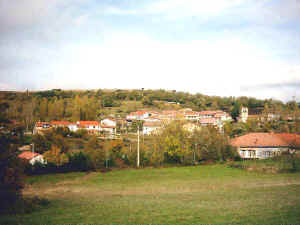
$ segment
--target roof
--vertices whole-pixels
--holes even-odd
[[[245,135],[235,138],[231,140],[231,145],[238,147],[285,147],[293,145],[300,145],[300,135],[298,134],[282,133],[250,133]]]
[[[217,123],[215,122],[219,119],[213,118],[202,118],[199,120],[200,124],[212,124]]]
[[[199,112],[199,114],[204,115],[216,115],[214,114],[219,113],[222,111],[203,111]]]
[[[35,126],[38,127],[43,127],[43,125],[50,125],[50,123],[48,122],[36,122]]]
[[[191,111],[188,111],[184,112],[184,115],[193,115],[198,116],[199,114],[199,112]]]
[[[76,123],[80,126],[98,126],[101,124],[97,121],[79,121]]]
[[[24,152],[17,156],[22,159],[30,160],[35,157],[40,156],[40,154],[27,151],[25,152]]]
[[[149,112],[145,111],[135,111],[137,112],[132,112],[128,115],[131,116],[140,115],[141,116]]]
[[[162,123],[160,122],[146,122],[142,125],[145,127],[161,127],[162,125]]]

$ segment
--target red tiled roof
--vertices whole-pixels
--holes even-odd
[[[25,152],[24,152],[17,156],[22,159],[30,160],[35,157],[40,155],[40,154],[27,151]]]
[[[97,121],[79,121],[76,123],[80,126],[91,126],[89,125],[94,126],[98,126],[101,124]]]
[[[137,111],[136,112],[132,112],[128,115],[132,116],[139,115],[143,115],[148,112],[144,111]]]
[[[38,127],[43,127],[43,125],[50,125],[50,123],[48,122],[36,122],[35,126]]]
[[[216,111],[202,111],[200,112],[199,113],[199,114],[204,115],[212,115],[216,114]]]
[[[281,146],[281,147],[293,145],[300,145],[300,135],[296,134],[284,133],[251,133],[235,138],[231,140],[231,145],[238,147],[242,146],[244,147],[248,146],[255,147],[255,146],[260,147],[274,146],[278,147]]]
[[[142,125],[145,127],[161,127],[162,125],[162,123],[160,122],[146,122]]]
[[[187,111],[183,113],[186,115],[195,115],[195,116],[199,115],[199,112],[191,111]]]

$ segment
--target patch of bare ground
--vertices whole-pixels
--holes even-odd
[[[162,186],[152,186],[144,185],[136,187],[130,186],[126,187],[112,190],[107,187],[101,187],[95,184],[85,184],[81,181],[92,178],[98,174],[96,173],[90,173],[82,178],[69,181],[65,181],[52,185],[44,186],[33,185],[29,185],[24,189],[23,194],[26,196],[35,196],[46,197],[50,199],[60,198],[64,198],[69,199],[76,197],[77,198],[84,198],[91,199],[104,197],[109,196],[121,196],[119,197],[134,195],[148,195],[171,194],[202,193],[213,191],[222,190],[231,190],[245,188],[260,188],[281,186],[296,185],[300,185],[300,181],[276,181],[263,183],[259,182],[248,183],[240,182],[235,182],[228,184],[221,184],[215,183],[203,185],[203,183],[196,183],[188,185],[178,185],[173,187],[161,185]]]

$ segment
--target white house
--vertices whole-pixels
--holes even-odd
[[[133,112],[128,115],[127,115],[126,119],[129,120],[143,120],[151,116],[158,115],[158,113],[154,111],[135,111],[137,112]]]
[[[23,160],[29,161],[30,164],[33,165],[38,162],[43,163],[41,164],[46,164],[46,161],[44,160],[42,155],[37,153],[34,153],[29,151],[25,151],[23,152],[19,155],[17,156],[21,159],[25,159]]]
[[[77,121],[76,126],[77,124],[77,129],[85,129],[89,132],[87,133],[98,133],[100,132],[102,128],[101,129],[101,124],[97,121]]]
[[[242,159],[260,159],[269,158],[279,154],[284,151],[288,151],[292,150],[296,148],[296,146],[300,146],[300,135],[296,134],[286,133],[251,133],[235,138],[231,140],[231,145],[237,147],[239,153]]]
[[[149,135],[152,134],[156,133],[161,127],[162,129],[162,123],[160,122],[145,122],[143,125],[143,134]]]
[[[107,118],[100,121],[101,125],[112,126],[116,127],[117,123],[115,119],[109,118]]]

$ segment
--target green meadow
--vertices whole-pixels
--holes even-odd
[[[161,168],[157,169],[151,168],[113,171],[105,173],[96,172],[90,173],[74,173],[46,175],[27,177],[24,197],[36,196],[50,200],[50,204],[40,208],[29,214],[7,215],[0,217],[0,224],[4,225],[11,224],[37,225],[44,224],[63,225],[72,224],[76,225],[95,224],[185,224],[281,224],[300,224],[300,173],[285,173],[270,174],[231,168],[221,165],[209,165],[205,166]]]

